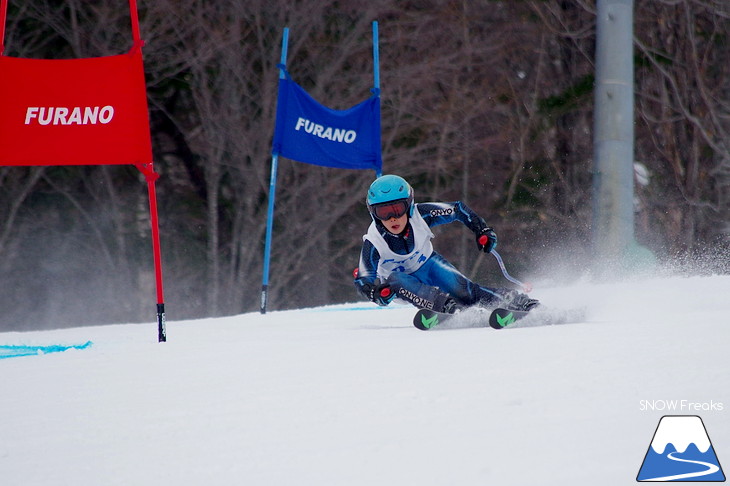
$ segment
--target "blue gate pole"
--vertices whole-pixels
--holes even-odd
[[[268,299],[268,290],[270,267],[270,260],[273,229],[273,223],[275,203],[275,196],[278,162],[278,153],[274,153],[272,157],[267,218],[266,236],[264,254],[261,305],[260,310],[261,314],[265,314],[267,309]],[[281,57],[281,65],[285,66],[287,59],[289,28],[285,26],[283,34]],[[285,79],[285,72],[280,68],[279,79]]]
[[[378,22],[374,20],[372,24],[373,34],[373,48],[374,70],[374,87],[379,95],[380,85],[379,58],[379,43]]]
[[[380,82],[379,59],[379,39],[378,22],[374,20],[372,24],[373,40],[373,51],[374,73],[374,90],[378,97],[380,96]],[[382,176],[382,169],[376,171],[376,178]]]

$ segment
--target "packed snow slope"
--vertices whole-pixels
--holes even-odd
[[[156,324],[107,326],[27,333],[0,333],[0,344],[67,345],[94,341],[87,349],[0,360],[0,475],[3,486],[53,485],[420,485],[633,485],[662,415],[700,415],[721,463],[730,466],[730,276],[655,279],[599,285],[586,282],[569,287],[536,287],[532,294],[551,307],[588,306],[585,321],[575,324],[494,331],[489,328],[419,331],[410,325],[414,311],[405,305],[382,309],[367,303],[205,320],[168,322],[168,343],[156,343]]]

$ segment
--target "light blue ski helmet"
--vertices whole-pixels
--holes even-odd
[[[412,188],[405,179],[396,175],[383,175],[375,180],[371,185],[367,193],[366,201],[368,208],[372,216],[372,206],[399,200],[406,200],[409,209],[408,210],[409,217],[412,216],[414,207],[414,192]]]

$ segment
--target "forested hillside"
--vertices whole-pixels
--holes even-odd
[[[139,0],[151,123],[158,184],[168,319],[233,314],[258,309],[282,28],[290,27],[288,71],[318,101],[337,109],[347,108],[370,96],[373,80],[371,21],[379,21],[384,173],[398,173],[414,184],[417,200],[464,200],[498,230],[501,252],[514,274],[543,273],[559,254],[579,273],[590,254],[595,8],[594,0],[446,1]],[[691,262],[702,256],[707,270],[727,270],[730,168],[730,5],[724,0],[653,0],[635,2],[636,237],[662,260]],[[154,285],[145,180],[134,167],[0,168],[0,329],[32,329],[105,322],[154,320]],[[369,219],[363,201],[373,173],[322,168],[282,159],[280,163],[270,289],[270,309],[281,309],[355,300],[351,275]],[[5,40],[5,56],[58,59],[120,54],[132,47],[127,1],[10,0]],[[489,284],[498,274],[493,262],[476,253],[472,235],[462,228],[439,228],[436,247],[469,275]]]

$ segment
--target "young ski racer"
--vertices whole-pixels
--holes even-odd
[[[450,314],[461,308],[472,306],[489,307],[502,307],[513,310],[529,310],[538,304],[537,300],[511,289],[484,287],[468,279],[434,249],[431,240],[434,236],[430,230],[432,226],[459,221],[475,233],[478,250],[490,253],[497,245],[496,233],[485,221],[460,201],[448,203],[438,202],[414,203],[414,189],[402,178],[395,175],[385,175],[376,179],[369,188],[366,200],[367,206],[373,220],[364,236],[360,259],[354,282],[357,289],[363,296],[381,306],[386,306],[396,297],[411,303],[416,307]]]

